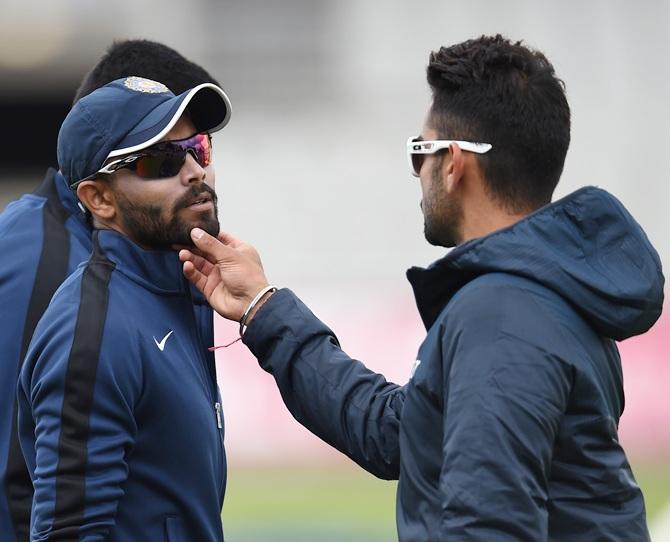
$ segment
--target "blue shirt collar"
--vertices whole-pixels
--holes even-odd
[[[75,193],[69,187],[66,180],[59,170],[55,173],[53,182],[55,184],[59,199],[62,205],[73,215],[85,221],[84,213],[78,204],[78,200]]]
[[[182,272],[182,267],[177,251],[145,250],[124,235],[114,230],[94,230],[93,237],[94,251],[100,249],[111,262],[115,264],[117,270],[128,278],[149,290],[162,295],[184,295],[188,289],[187,282]]]

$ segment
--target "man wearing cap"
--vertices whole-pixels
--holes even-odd
[[[225,464],[220,403],[215,377],[192,310],[192,298],[174,249],[189,244],[189,230],[195,225],[214,235],[219,231],[215,191],[208,185],[213,179],[210,134],[224,127],[230,116],[230,104],[224,92],[214,84],[202,84],[175,97],[163,84],[134,76],[110,83],[78,101],[66,118],[58,136],[58,158],[63,176],[90,213],[94,229],[92,257],[63,283],[36,328],[19,378],[19,440],[35,485],[31,521],[31,538],[140,541],[165,540],[222,541],[220,514],[225,486]]]
[[[29,538],[30,521],[33,487],[19,443],[16,425],[16,387],[19,371],[34,330],[56,289],[91,253],[91,222],[77,205],[78,200],[59,171],[50,167],[39,187],[10,204],[0,215],[0,251],[13,257],[3,259],[0,269],[0,321],[4,322],[0,330],[0,482],[0,542],[26,542]],[[83,79],[73,99],[73,104],[103,85],[122,77],[137,75],[160,81],[177,94],[205,82],[217,83],[210,73],[166,45],[148,40],[135,39],[115,41]],[[194,309],[204,344],[213,344],[212,310],[198,293],[194,298]],[[213,367],[213,353],[208,353]]]

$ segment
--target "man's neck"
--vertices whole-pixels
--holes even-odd
[[[465,208],[461,233],[463,242],[488,235],[496,231],[510,226],[526,217],[530,213],[526,212],[512,212],[504,209],[489,200],[479,201],[476,207],[473,206],[469,211]]]

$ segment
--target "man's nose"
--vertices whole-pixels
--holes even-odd
[[[200,165],[191,151],[188,151],[186,157],[185,162],[182,168],[183,178],[186,185],[194,182],[204,182],[206,178],[206,170]]]

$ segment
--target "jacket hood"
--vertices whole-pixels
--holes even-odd
[[[586,187],[542,208],[509,227],[462,244],[426,269],[413,267],[406,273],[414,289],[418,307],[425,325],[428,329],[454,294],[469,281],[485,273],[504,272],[529,278],[558,293],[572,304],[602,336],[620,340],[645,332],[655,323],[662,311],[664,278],[659,257],[640,226],[616,198],[604,190],[594,187]]]

